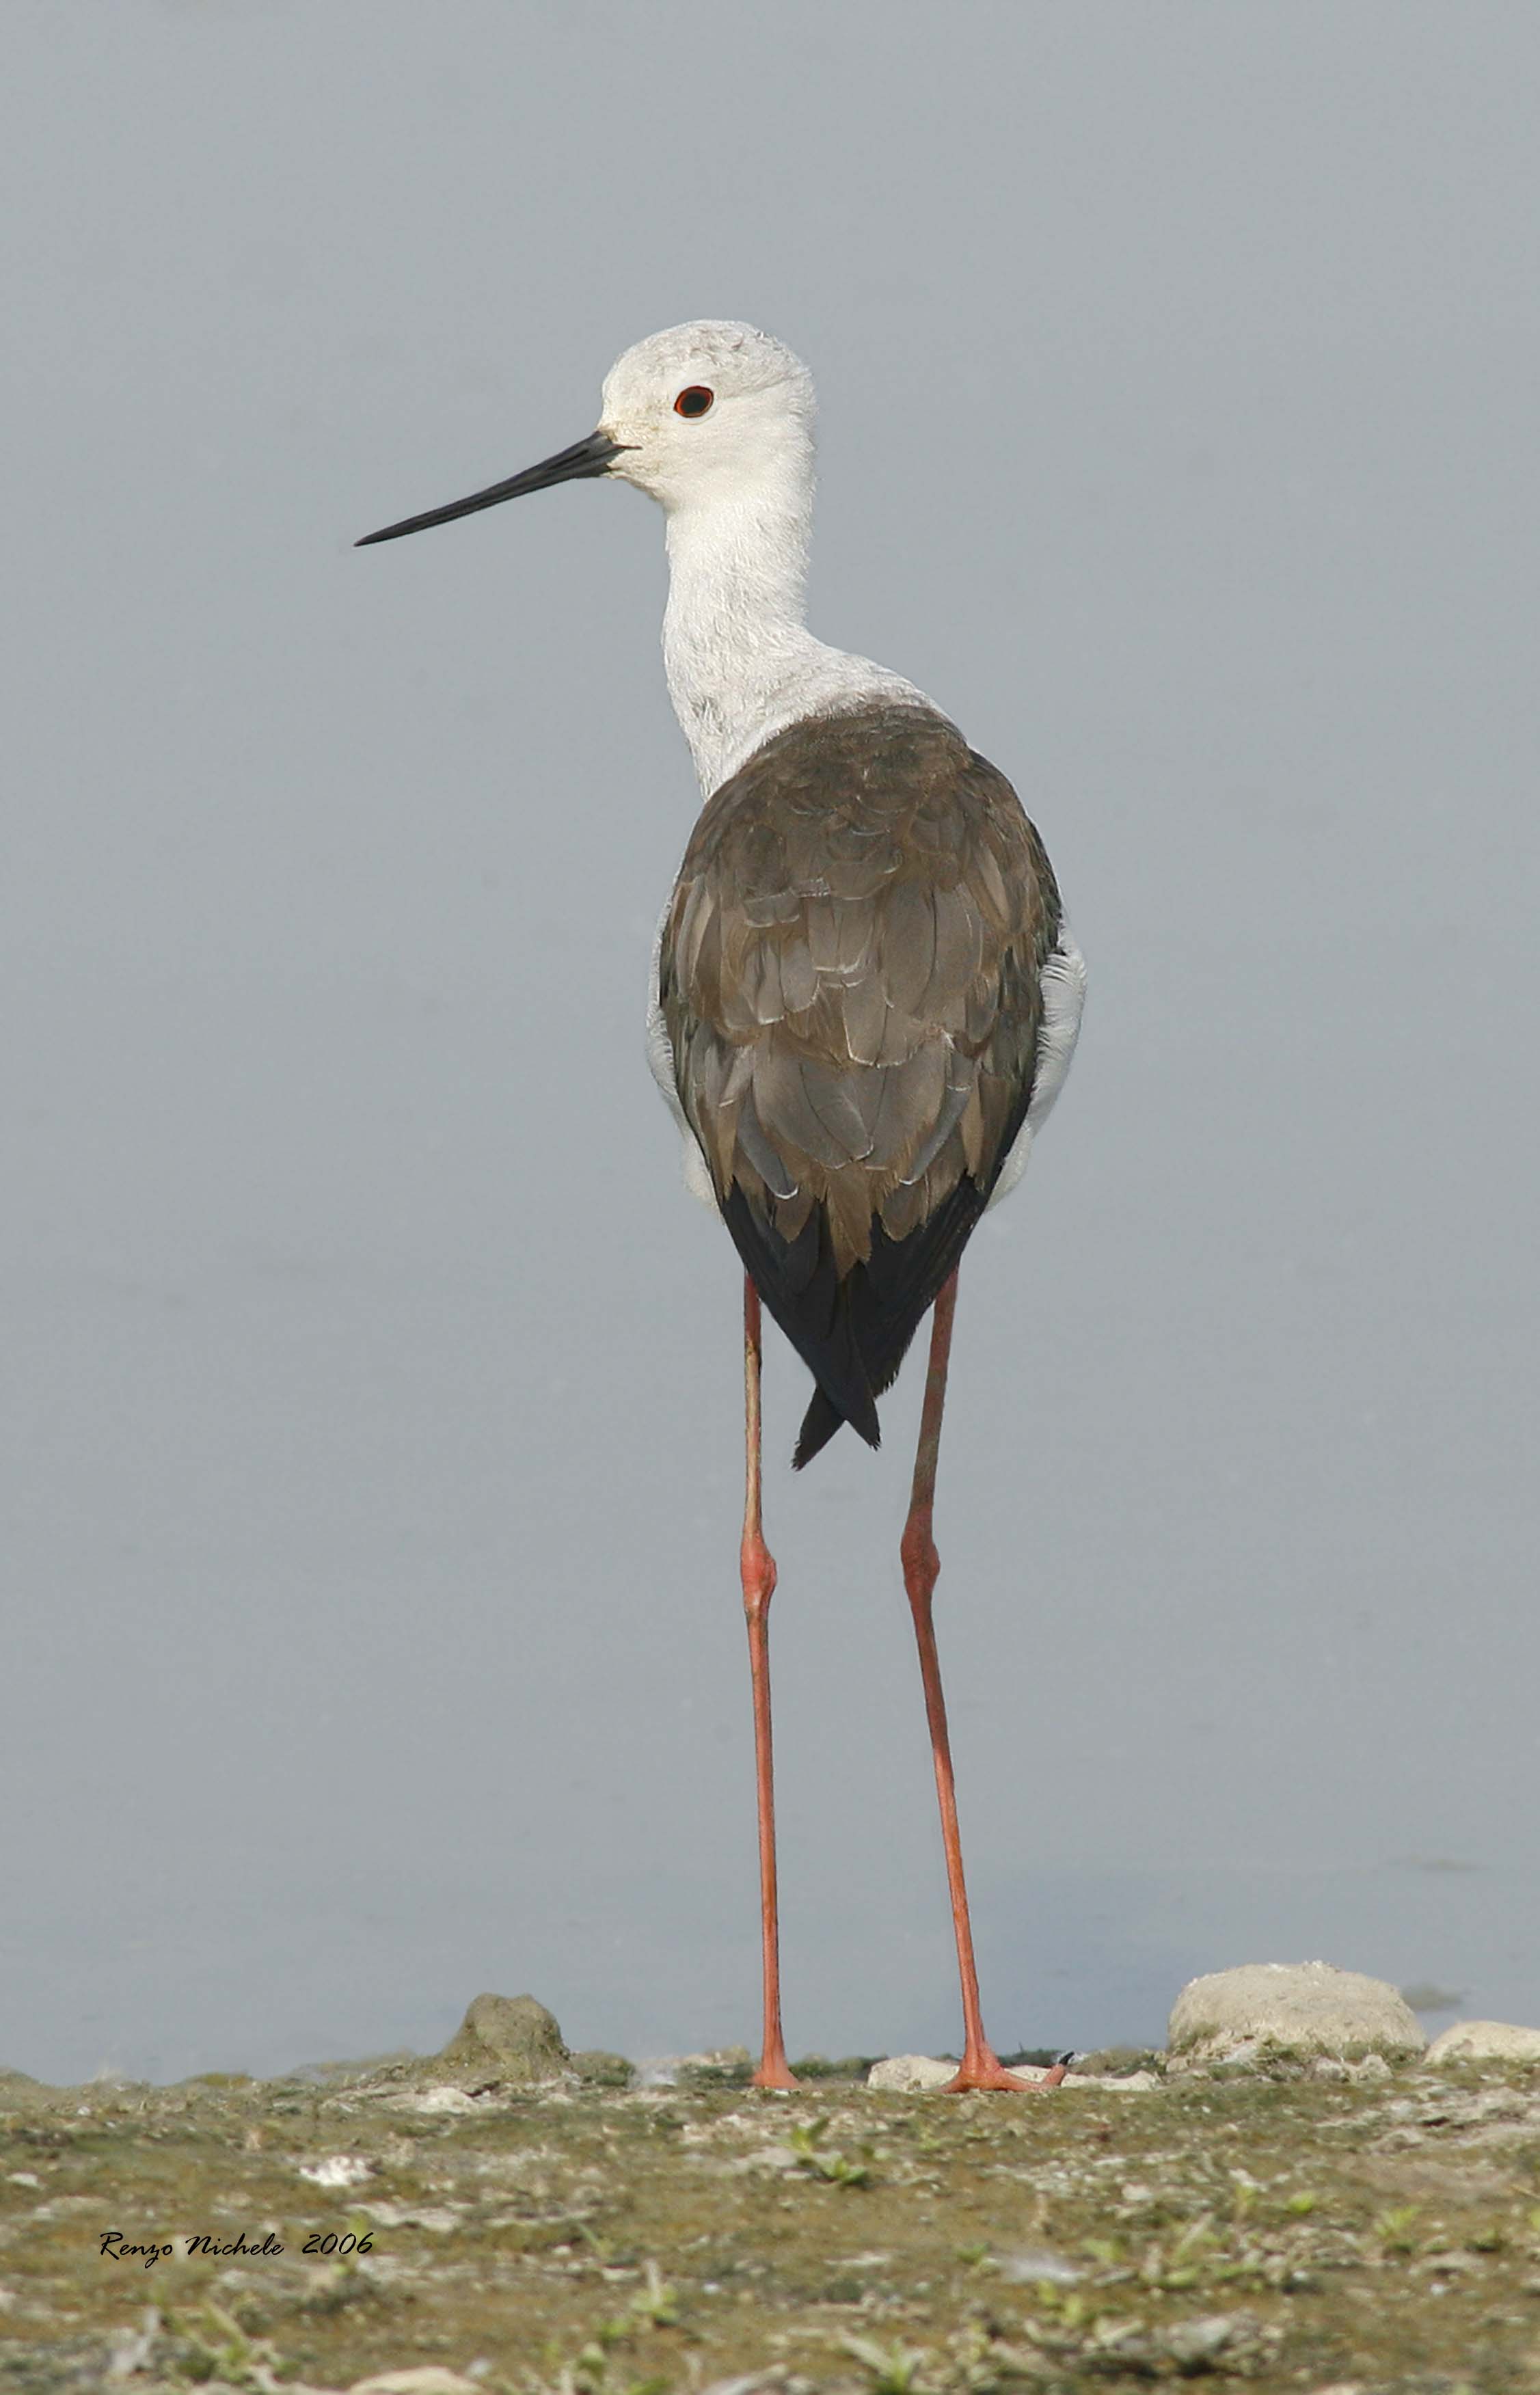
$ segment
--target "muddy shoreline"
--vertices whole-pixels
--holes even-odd
[[[531,2086],[462,2084],[445,2058],[265,2081],[215,2075],[173,2086],[47,2087],[0,2076],[0,2388],[23,2395],[63,2389],[351,2388],[379,2374],[435,2368],[416,2393],[556,2388],[569,2395],[683,2394],[758,2371],[790,2389],[934,2395],[1229,2376],[1264,2388],[1468,2388],[1482,2395],[1540,2388],[1540,2071],[1405,2067],[1361,2084],[1256,2070],[1003,2098],[885,2095],[835,2074],[790,2097],[725,2084],[607,2086],[599,2069]]]

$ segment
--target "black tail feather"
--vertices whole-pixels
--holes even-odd
[[[801,1470],[817,1455],[843,1425],[845,1419],[821,1387],[816,1387],[803,1422],[792,1461],[794,1468]]]
[[[792,1462],[799,1470],[815,1457],[845,1422],[874,1449],[881,1443],[876,1400],[892,1383],[921,1320],[957,1264],[988,1195],[964,1175],[932,1215],[905,1239],[894,1240],[874,1222],[870,1258],[838,1276],[828,1217],[816,1207],[794,1240],[785,1241],[735,1183],[724,1207],[727,1227],[764,1304],[811,1371],[817,1385],[803,1420]]]
[[[837,1275],[827,1217],[816,1209],[794,1241],[782,1240],[735,1184],[724,1207],[727,1225],[765,1306],[813,1373],[840,1422],[848,1421],[872,1447],[879,1445],[880,1432],[873,1393]]]

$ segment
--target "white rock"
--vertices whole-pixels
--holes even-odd
[[[416,2226],[443,2235],[455,2230],[464,2218],[467,2208],[464,2204],[455,2206],[406,2203],[374,2203],[361,2207],[367,2216],[383,2228]],[[432,2390],[423,2390],[423,2395],[432,2395]]]
[[[358,2156],[334,2155],[313,2164],[299,2165],[299,2176],[322,2187],[345,2189],[363,2184],[372,2177],[375,2165],[368,2160]]]
[[[874,2064],[868,2074],[867,2086],[873,2090],[904,2094],[933,2092],[945,2086],[956,2076],[956,2063],[918,2055],[905,2055],[886,2058]]]
[[[1540,2063],[1540,2030],[1506,2023],[1480,2020],[1457,2023],[1443,2031],[1431,2044],[1425,2058],[1430,2065],[1482,2059]]]
[[[352,2384],[348,2395],[478,2395],[477,2382],[440,2365],[424,2365],[375,2375]]]
[[[1169,2067],[1177,2071],[1208,2062],[1260,2062],[1275,2055],[1356,2059],[1369,2053],[1400,2058],[1420,2054],[1427,2041],[1414,2014],[1391,1984],[1320,1962],[1296,1965],[1249,1965],[1197,1978],[1181,1990],[1171,2015],[1168,2033]]]
[[[1065,2257],[1049,2249],[1027,2249],[1002,2257],[999,2265],[1000,2275],[1008,2282],[1018,2283],[1074,2284],[1083,2276],[1082,2270]]]
[[[474,2098],[463,2090],[451,2085],[438,2085],[383,2098],[383,2102],[392,2109],[428,2113],[469,2113],[476,2111],[479,2108]]]
[[[956,2076],[956,2062],[914,2054],[885,2058],[872,2066],[865,2084],[871,2090],[907,2094],[933,2093],[946,2088]],[[1064,2090],[1088,2089],[1104,2093],[1146,2092],[1162,2084],[1156,2073],[1143,2071],[1119,2076],[1070,2072],[1058,2084]],[[1048,2075],[1044,2068],[1029,2064],[1012,2064],[1013,2074],[1029,2083],[1041,2082]]]

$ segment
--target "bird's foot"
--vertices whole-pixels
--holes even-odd
[[[1007,2071],[989,2045],[983,2044],[976,2050],[966,2052],[956,2075],[940,2092],[1044,2092],[1058,2085],[1067,2074],[1069,2057],[1062,2057],[1039,2079],[1025,2079]]]
[[[783,2051],[772,2052],[766,2050],[750,2083],[751,2086],[783,2092],[798,2091],[803,2085],[792,2073]]]

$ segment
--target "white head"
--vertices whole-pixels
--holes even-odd
[[[815,398],[810,372],[788,348],[752,326],[730,321],[697,320],[650,336],[623,353],[604,378],[600,426],[586,439],[505,482],[367,536],[364,546],[433,525],[564,480],[609,475],[629,481],[658,500],[670,513],[763,495],[804,506],[811,492]]]
[[[600,429],[620,450],[609,470],[655,496],[670,512],[714,498],[737,497],[762,482],[810,481],[816,406],[812,377],[798,357],[773,337],[743,323],[696,321],[653,335],[623,353],[604,380]]]

